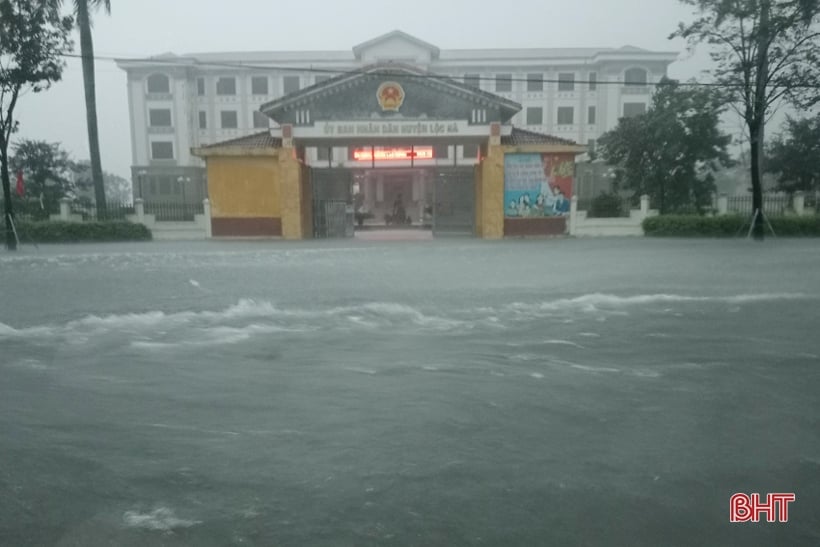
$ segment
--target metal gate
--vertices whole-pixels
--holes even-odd
[[[354,221],[352,198],[352,175],[350,171],[345,169],[322,169],[312,168],[311,177],[313,193],[314,238],[338,238],[353,237]]]
[[[456,235],[474,235],[475,205],[475,176],[473,167],[455,167],[451,168],[438,169],[434,178],[433,191],[434,210],[433,215],[433,236]]]

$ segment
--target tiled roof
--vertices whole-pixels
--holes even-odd
[[[227,147],[252,148],[280,148],[282,145],[282,139],[271,135],[269,131],[265,131],[258,133],[236,138],[207,145],[202,147],[204,149],[209,149]]]
[[[506,136],[501,136],[501,141],[502,145],[516,145],[539,144],[571,146],[579,146],[577,143],[571,140],[526,130],[517,128],[513,128],[511,134]]]

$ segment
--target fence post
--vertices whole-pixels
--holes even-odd
[[[205,225],[206,237],[210,239],[212,236],[211,208],[210,200],[207,197],[203,201],[203,209]]]
[[[793,203],[795,212],[798,216],[803,216],[805,213],[805,194],[801,191],[797,191],[794,195]]]
[[[65,197],[59,199],[60,215],[60,220],[65,221],[70,221],[70,199]]]
[[[144,215],[144,201],[141,197],[134,200],[135,213],[137,218],[137,222],[143,224],[145,220]]]
[[[571,236],[575,236],[577,233],[577,227],[578,199],[577,195],[573,195],[571,199],[570,213],[569,234]]]
[[[724,215],[728,214],[728,197],[725,193],[721,193],[717,201],[717,209],[719,215]]]
[[[647,218],[649,213],[649,204],[650,200],[649,195],[643,194],[640,198],[640,204],[641,218],[642,220]]]

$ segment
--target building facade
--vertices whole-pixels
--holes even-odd
[[[259,110],[264,105],[339,75],[378,64],[397,63],[451,79],[521,105],[510,121],[514,127],[592,146],[601,134],[614,127],[620,117],[638,114],[647,109],[654,84],[666,75],[668,66],[677,58],[677,53],[653,52],[629,46],[618,48],[526,49],[443,49],[396,30],[353,47],[350,51],[212,53],[185,55],[164,54],[147,60],[118,60],[118,65],[127,72],[132,151],[132,176],[135,197],[173,201],[201,201],[207,194],[204,161],[190,153],[192,149],[280,127],[278,123]],[[353,148],[336,146],[330,148],[312,147],[304,151],[306,165],[354,166],[358,161]],[[436,147],[433,160],[443,165],[475,165],[479,147],[467,144]]]

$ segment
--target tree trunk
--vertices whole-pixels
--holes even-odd
[[[6,247],[10,250],[16,250],[17,246],[16,238],[12,228],[12,220],[13,210],[11,198],[11,184],[8,165],[8,144],[2,136],[0,138],[0,155],[0,178],[2,178],[2,182],[4,202],[4,214],[6,238]]]
[[[762,194],[761,169],[764,152],[764,139],[766,112],[766,87],[769,65],[768,58],[770,6],[769,0],[762,0],[760,7],[761,11],[758,33],[758,63],[756,73],[756,83],[752,119],[749,124],[751,143],[751,170],[753,201],[753,221],[752,232],[755,240],[763,241],[765,233],[764,227],[765,223]]]
[[[95,193],[97,216],[100,220],[106,217],[106,202],[103,173],[101,163],[96,106],[96,98],[93,43],[88,5],[88,0],[78,0],[77,5],[77,14],[80,38],[86,109],[91,172]]]

